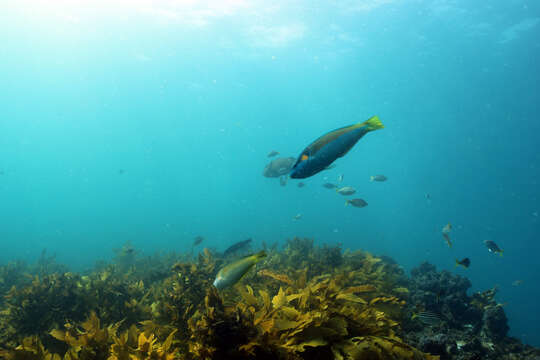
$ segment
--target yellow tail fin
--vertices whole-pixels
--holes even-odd
[[[267,255],[265,251],[263,250],[253,255],[255,261],[257,262],[266,257]]]
[[[361,124],[362,126],[366,126],[367,127],[367,131],[372,131],[384,128],[384,126],[377,116],[374,116],[369,119]]]

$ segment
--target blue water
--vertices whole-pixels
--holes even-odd
[[[222,250],[232,243],[252,236],[256,245],[299,236],[392,256],[408,270],[425,260],[472,279],[474,292],[499,285],[498,301],[505,302],[512,335],[539,346],[539,245],[540,101],[540,3],[535,1],[501,0],[487,2],[370,0],[341,2],[221,0],[209,1],[137,1],[99,2],[22,0],[0,4],[0,264],[15,259],[35,260],[43,248],[76,270],[92,266],[97,259],[110,259],[127,240],[146,253],[189,250],[195,235],[205,236],[205,245]],[[268,151],[277,150],[284,156],[297,156],[311,141],[330,130],[378,115],[387,128],[366,135],[334,168],[307,179],[303,189],[293,179],[283,188],[277,180],[262,177]],[[370,205],[363,209],[344,207],[344,198],[320,184],[336,181],[339,173]],[[489,253],[481,242],[494,239],[505,252],[502,258]],[[441,228],[450,221],[454,245],[450,250],[442,239]],[[471,269],[454,268],[454,259],[470,257]],[[369,176],[382,173],[390,179],[384,183],[370,183]],[[518,279],[524,281],[520,287],[511,286]]]

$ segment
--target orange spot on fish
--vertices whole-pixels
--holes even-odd
[[[301,156],[301,160],[303,161],[308,159],[309,158],[307,154],[306,156],[305,154]]]

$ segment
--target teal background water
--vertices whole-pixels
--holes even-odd
[[[204,235],[205,245],[222,250],[232,243],[252,236],[256,245],[299,236],[392,256],[408,270],[425,260],[471,278],[474,292],[499,285],[498,301],[505,302],[512,335],[540,346],[539,321],[539,166],[540,3],[533,1],[396,1],[388,0],[325,2],[299,1],[124,1],[115,2],[33,1],[3,2],[0,6],[0,263],[16,259],[35,260],[44,247],[74,269],[85,269],[99,259],[110,259],[127,239],[144,252],[189,250],[195,235]],[[286,187],[261,175],[273,148],[285,156],[297,156],[312,140],[332,129],[366,119],[377,113],[387,128],[367,135],[335,168],[307,179],[302,189],[291,179]],[[344,206],[344,198],[320,184],[335,180],[344,173],[344,185],[354,186],[370,206],[361,209]],[[506,251],[503,258],[488,253],[482,241],[494,240]],[[450,221],[454,246],[448,249],[441,236],[441,228]],[[454,267],[454,259],[467,256],[473,261],[469,270]],[[387,183],[369,183],[369,176],[379,174],[389,176]],[[525,281],[518,288],[511,285],[517,279]]]

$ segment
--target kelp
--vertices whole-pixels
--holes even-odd
[[[79,325],[68,327],[64,330],[52,330],[49,335],[66,346],[62,354],[52,353],[44,347],[40,339],[36,335],[24,338],[21,345],[12,350],[0,350],[0,356],[8,360],[28,359],[65,360],[150,360],[170,360],[179,358],[172,347],[174,336],[177,330],[172,330],[163,342],[159,342],[155,335],[141,330],[133,325],[127,330],[118,334],[120,323],[102,327],[100,320],[93,311],[87,320]]]
[[[342,287],[351,277],[344,275],[340,278],[324,276],[314,278],[302,289],[291,287],[280,287],[278,293],[271,297],[265,290],[259,290],[257,294],[252,287],[238,288],[242,300],[231,306],[225,306],[216,292],[208,292],[205,299],[205,308],[200,318],[189,322],[192,335],[189,348],[195,358],[212,359],[273,357],[279,359],[305,359],[322,354],[340,354],[345,359],[369,359],[371,354],[378,354],[374,359],[409,359],[428,358],[425,354],[403,343],[396,335],[395,330],[400,324],[392,319],[400,316],[399,312],[406,303],[394,297],[375,296],[377,289],[370,285]]]
[[[101,264],[93,271],[85,275],[58,273],[33,278],[31,283],[9,290],[2,312],[2,319],[10,326],[0,331],[8,335],[9,341],[0,342],[5,358],[16,359],[36,358],[59,359],[245,359],[407,359],[433,358],[404,343],[399,336],[408,289],[403,272],[395,262],[361,251],[343,252],[340,246],[318,246],[310,239],[293,238],[287,241],[284,250],[278,251],[276,247],[234,287],[220,292],[212,284],[216,273],[226,260],[205,248],[194,261],[192,255],[158,255],[144,259],[129,243],[116,252],[116,263]]]

